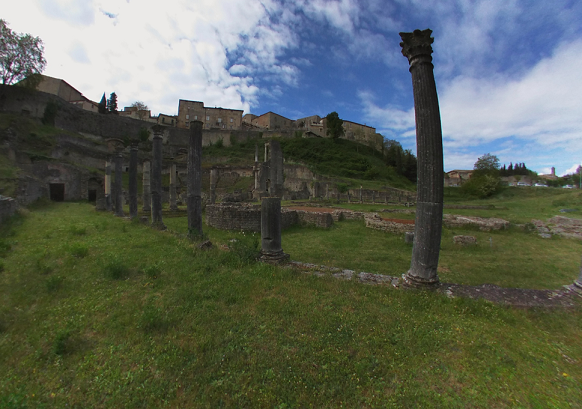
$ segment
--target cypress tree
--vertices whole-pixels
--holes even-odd
[[[104,93],[100,102],[98,106],[98,111],[100,114],[104,114],[107,113],[107,102],[106,100],[105,93]]]

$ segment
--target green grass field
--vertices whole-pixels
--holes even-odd
[[[582,400],[582,311],[579,307],[567,310],[516,309],[479,301],[447,298],[438,294],[398,290],[306,275],[252,261],[259,236],[204,228],[214,244],[230,244],[234,249],[201,251],[182,235],[187,230],[184,216],[163,219],[172,232],[158,232],[144,225],[97,212],[87,203],[64,203],[39,206],[0,229],[0,408],[234,407],[264,408],[469,407],[579,407]],[[573,282],[580,265],[580,242],[558,239],[544,240],[518,229],[497,233],[473,232],[482,244],[467,250],[453,248],[449,240],[453,232],[445,229],[440,263],[451,271],[440,274],[443,281],[474,283],[495,281],[501,285],[551,289]],[[411,250],[399,237],[365,229],[358,222],[343,222],[328,230],[293,228],[283,232],[283,248],[295,259],[389,274],[406,272]]]

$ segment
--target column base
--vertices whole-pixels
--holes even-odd
[[[426,279],[414,276],[410,274],[410,270],[407,273],[402,275],[403,282],[403,286],[408,288],[427,289],[432,289],[430,290],[437,289],[440,285],[440,281],[438,276],[430,279]]]
[[[271,264],[275,264],[276,265],[281,264],[285,264],[289,261],[290,257],[290,255],[285,253],[281,250],[281,251],[273,253],[271,252],[261,252],[261,256],[259,257],[259,261]]]
[[[151,227],[155,229],[163,231],[163,230],[167,230],[167,226],[165,226],[163,222],[159,221],[160,222],[152,222]]]

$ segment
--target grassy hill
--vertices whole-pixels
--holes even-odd
[[[217,247],[204,252],[183,237],[185,216],[164,219],[173,232],[160,232],[143,225],[94,211],[87,203],[63,203],[38,206],[0,230],[0,408],[43,407],[228,407],[232,408],[339,407],[576,407],[582,400],[582,343],[582,308],[566,310],[515,309],[472,300],[452,299],[428,292],[405,291],[310,275],[254,262],[258,236],[203,228]],[[521,230],[487,233],[456,229],[454,233],[480,235],[476,248],[458,249],[448,244],[453,231],[444,229],[441,265],[448,266],[447,280],[474,283],[496,277],[508,286],[543,288],[569,283],[578,275],[580,242],[556,238],[545,240]],[[411,250],[399,237],[366,229],[359,222],[345,221],[328,230],[294,228],[283,232],[283,247],[294,259],[376,270],[395,275],[406,270]],[[506,200],[509,218],[525,218],[516,211],[520,200],[515,197]],[[546,202],[578,200],[574,191],[553,199],[549,193]],[[522,207],[540,211],[531,202]],[[221,250],[220,245],[230,245],[231,251]],[[364,211],[373,205],[358,205]]]

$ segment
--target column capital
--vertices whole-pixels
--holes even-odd
[[[402,48],[402,53],[409,61],[411,67],[416,63],[426,62],[431,63],[432,59],[431,55],[433,51],[431,45],[435,39],[431,37],[432,31],[431,29],[421,30],[416,29],[411,33],[402,32],[398,33],[403,41],[399,44]]]
[[[162,137],[165,127],[161,125],[155,125],[152,128],[153,133],[154,131],[154,137]]]

